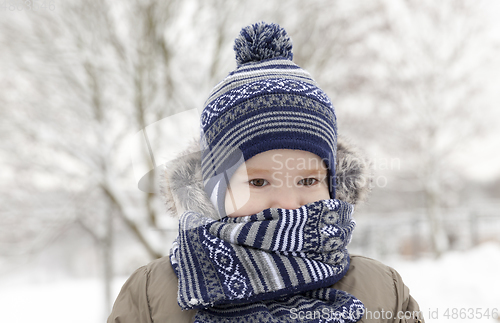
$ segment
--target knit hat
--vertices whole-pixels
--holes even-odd
[[[335,163],[337,144],[336,116],[330,99],[317,85],[309,73],[292,62],[292,42],[285,30],[278,25],[261,22],[242,29],[234,44],[237,68],[215,86],[205,104],[201,117],[202,174],[205,190],[221,216],[225,218],[225,192],[231,177],[239,166],[257,154],[274,149],[290,149],[307,151],[316,154],[324,161],[328,169],[330,198],[335,198]]]

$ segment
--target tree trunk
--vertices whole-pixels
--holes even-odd
[[[113,211],[114,207],[112,207],[110,211],[106,213],[106,226],[105,235],[102,240],[102,244],[101,246],[103,263],[104,295],[104,314],[106,319],[111,310],[113,302],[112,297],[112,286],[114,274],[113,255],[113,233],[114,229],[113,216]]]

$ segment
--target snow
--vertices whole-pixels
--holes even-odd
[[[497,275],[500,271],[500,243],[486,243],[465,252],[452,252],[445,254],[440,260],[424,259],[416,261],[407,261],[399,259],[390,259],[383,262],[397,269],[410,289],[412,295],[419,303],[427,322],[498,322],[491,318],[452,319],[453,309],[467,311],[472,308],[476,314],[478,307],[483,314],[488,308],[491,315],[493,309],[500,310],[500,280]],[[0,282],[0,322],[26,323],[30,322],[47,323],[83,323],[104,322],[109,310],[104,309],[102,287],[99,279],[70,279],[49,283],[28,284],[18,280],[14,283],[3,276]],[[116,296],[127,277],[115,278],[114,292]],[[449,309],[449,319],[444,316],[446,309]],[[468,311],[462,314],[470,315]],[[434,315],[434,319],[428,315]]]
[[[461,309],[464,316],[468,316],[470,309],[483,313],[489,309],[490,314],[494,312],[500,313],[500,243],[488,242],[466,252],[450,252],[446,254],[439,260],[425,259],[414,262],[395,260],[384,261],[386,264],[396,269],[401,275],[406,285],[409,286],[411,295],[418,301],[426,322],[500,322],[490,318],[479,318],[479,314],[470,315],[470,318],[461,319],[459,314]],[[458,318],[452,319],[453,310],[457,308]],[[430,313],[436,314],[437,309],[437,319],[429,319]],[[448,309],[449,318],[443,316]]]
[[[0,292],[0,301],[2,309],[0,313],[0,321],[12,323],[36,322],[45,323],[67,322],[78,323],[103,322],[103,308],[99,305],[103,304],[103,299],[99,282],[97,279],[86,279],[84,280],[75,280],[61,281],[49,284],[27,285],[22,285],[14,287],[2,288]]]

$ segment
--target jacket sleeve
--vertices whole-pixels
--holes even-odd
[[[419,311],[419,307],[417,303],[409,293],[409,289],[403,282],[402,278],[396,270],[377,261],[363,256],[352,255],[350,267],[346,275],[332,287],[348,292],[357,298],[365,305],[366,311],[359,323],[366,323],[370,322],[377,323],[424,323],[423,318]]]
[[[394,269],[390,267],[387,267],[391,270],[394,284],[395,292],[396,296],[398,300],[398,312],[403,313],[403,319],[399,322],[412,323],[424,323],[424,318],[423,312],[421,312],[418,304],[414,298],[410,294],[409,289],[403,282],[403,280],[399,273]]]
[[[148,277],[149,272],[146,266],[143,266],[136,270],[124,284],[115,302],[111,313],[106,323],[152,323],[149,309],[147,293]]]
[[[147,265],[136,270],[126,282],[119,293],[107,322],[108,323],[187,323],[193,321],[196,310],[182,310],[177,303],[177,290],[178,280],[172,268],[168,257],[164,257],[154,261]]]

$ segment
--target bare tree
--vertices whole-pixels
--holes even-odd
[[[174,48],[179,37],[177,24],[183,19],[183,1],[158,2],[154,1],[137,1],[129,4],[109,2],[75,1],[66,3],[53,12],[37,12],[20,19],[14,16],[1,21],[3,56],[9,64],[4,68],[13,78],[2,77],[2,82],[10,82],[12,92],[2,97],[2,113],[9,124],[9,129],[15,129],[14,136],[7,131],[1,135],[12,140],[4,145],[9,151],[8,169],[19,175],[24,167],[35,177],[39,175],[47,177],[47,181],[60,190],[72,192],[80,197],[87,191],[99,191],[107,206],[103,221],[87,221],[90,212],[73,213],[73,209],[63,216],[70,221],[78,220],[96,240],[103,251],[103,265],[106,283],[106,297],[109,301],[110,280],[113,271],[111,253],[114,215],[118,216],[131,230],[151,258],[162,257],[165,249],[153,235],[162,234],[161,230],[150,230],[158,227],[158,212],[164,213],[154,194],[136,194],[119,186],[131,173],[129,160],[123,160],[127,155],[122,152],[127,143],[128,135],[178,110],[185,109],[190,96],[183,97],[174,78],[176,68],[172,60]],[[84,203],[96,203],[90,197]],[[31,150],[26,152],[24,143],[28,144]],[[37,158],[37,155],[46,155],[44,159]],[[146,215],[135,214],[137,210]]]
[[[430,238],[432,250],[439,257],[447,248],[447,237],[441,221],[441,211],[453,188],[446,187],[446,180],[452,171],[451,162],[456,152],[462,150],[480,135],[485,124],[481,116],[487,112],[488,107],[480,103],[481,86],[475,73],[486,66],[487,58],[482,49],[489,45],[481,35],[478,20],[474,13],[474,7],[465,1],[441,2],[408,0],[397,4],[392,3],[388,10],[391,30],[389,37],[382,40],[378,45],[384,48],[382,67],[373,81],[375,85],[382,85],[375,92],[371,117],[378,129],[371,128],[377,140],[384,142],[386,151],[400,155],[412,179],[399,187],[404,189],[412,186],[414,191],[422,191],[431,234]]]

